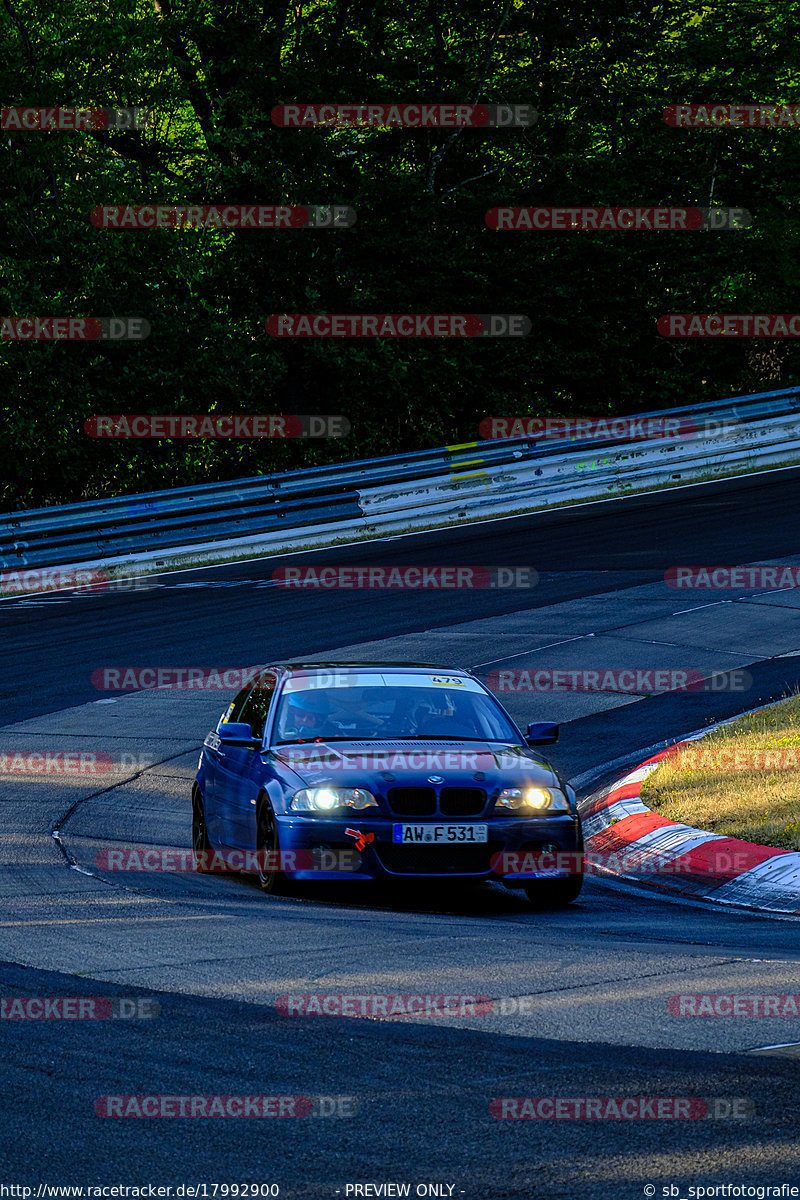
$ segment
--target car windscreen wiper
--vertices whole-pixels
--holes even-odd
[[[505,742],[507,739],[496,739],[484,737],[473,737],[465,735],[455,734],[441,734],[437,735],[425,734],[407,734],[396,740],[413,740],[417,739],[421,740],[432,741],[440,740],[445,741],[463,741],[487,743],[501,741]]]

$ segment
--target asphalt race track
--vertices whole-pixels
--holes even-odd
[[[669,997],[685,993],[799,993],[800,923],[665,899],[643,889],[588,880],[579,902],[563,912],[533,912],[523,897],[499,887],[393,893],[371,888],[306,886],[287,899],[265,898],[250,878],[107,871],[101,855],[112,847],[189,847],[190,788],[203,738],[231,697],[231,691],[98,690],[92,675],[103,668],[243,668],[277,659],[408,659],[474,668],[603,666],[746,672],[747,690],[663,694],[581,693],[500,697],[519,720],[559,719],[563,733],[551,756],[584,795],[643,750],[785,694],[800,678],[800,591],[681,592],[665,585],[664,573],[675,565],[800,562],[797,528],[800,470],[791,469],[632,499],[315,553],[158,576],[142,591],[51,595],[0,602],[3,654],[0,751],[91,750],[110,754],[119,766],[107,779],[7,777],[3,783],[4,836],[0,856],[0,998],[75,997],[157,1001],[160,1011],[143,1019],[2,1021],[4,1176],[28,1183],[279,1184],[281,1197],[354,1197],[353,1184],[409,1183],[411,1194],[477,1198],[690,1196],[689,1187],[717,1183],[800,1186],[797,1063],[800,1017],[677,1017],[668,1010]],[[533,566],[540,576],[534,588],[437,591],[289,591],[274,587],[272,572],[289,561],[318,564]],[[454,1017],[285,1017],[274,1006],[285,992],[480,995],[495,999],[495,1012]],[[504,1097],[703,1098],[707,1115],[698,1119],[502,1120],[491,1102]],[[297,1119],[122,1119],[97,1115],[100,1096],[311,1096],[295,1105]]]

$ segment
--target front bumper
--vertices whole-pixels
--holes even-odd
[[[343,880],[451,879],[503,881],[508,887],[522,886],[535,879],[567,877],[572,871],[568,868],[581,848],[579,817],[568,813],[541,818],[486,818],[474,821],[454,818],[362,818],[355,814],[348,820],[319,817],[277,816],[281,850],[303,852],[315,854],[318,865],[314,869],[285,871],[289,879],[312,881]],[[488,843],[395,844],[392,837],[394,824],[436,825],[449,824],[487,824]],[[567,866],[555,859],[556,852],[566,858]],[[335,869],[325,869],[336,861]],[[345,828],[353,832],[345,836]]]

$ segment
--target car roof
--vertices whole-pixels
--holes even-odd
[[[350,661],[327,660],[323,661],[315,660],[280,664],[274,664],[272,669],[279,669],[289,673],[313,670],[325,670],[334,669],[342,671],[355,671],[374,670],[404,673],[411,671],[445,673],[451,675],[469,676],[469,672],[462,668],[435,664],[411,662]]]

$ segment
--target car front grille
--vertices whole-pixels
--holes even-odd
[[[393,873],[413,875],[426,874],[478,874],[487,873],[491,870],[490,859],[502,849],[502,842],[492,842],[479,845],[430,845],[404,845],[384,843],[376,844],[375,851],[385,869]]]
[[[480,788],[451,787],[440,790],[439,803],[441,814],[449,816],[473,816],[482,812],[485,806],[487,797],[486,791]]]
[[[410,787],[396,787],[388,789],[387,796],[388,802],[394,813],[405,816],[414,816],[433,815],[436,810],[436,793],[432,788]]]
[[[442,788],[438,799],[438,811],[436,791],[432,788],[412,787],[393,787],[388,790],[387,795],[388,802],[394,814],[404,816],[432,816],[438,812],[445,816],[475,816],[483,812],[488,798],[485,789],[464,787],[450,787]]]

